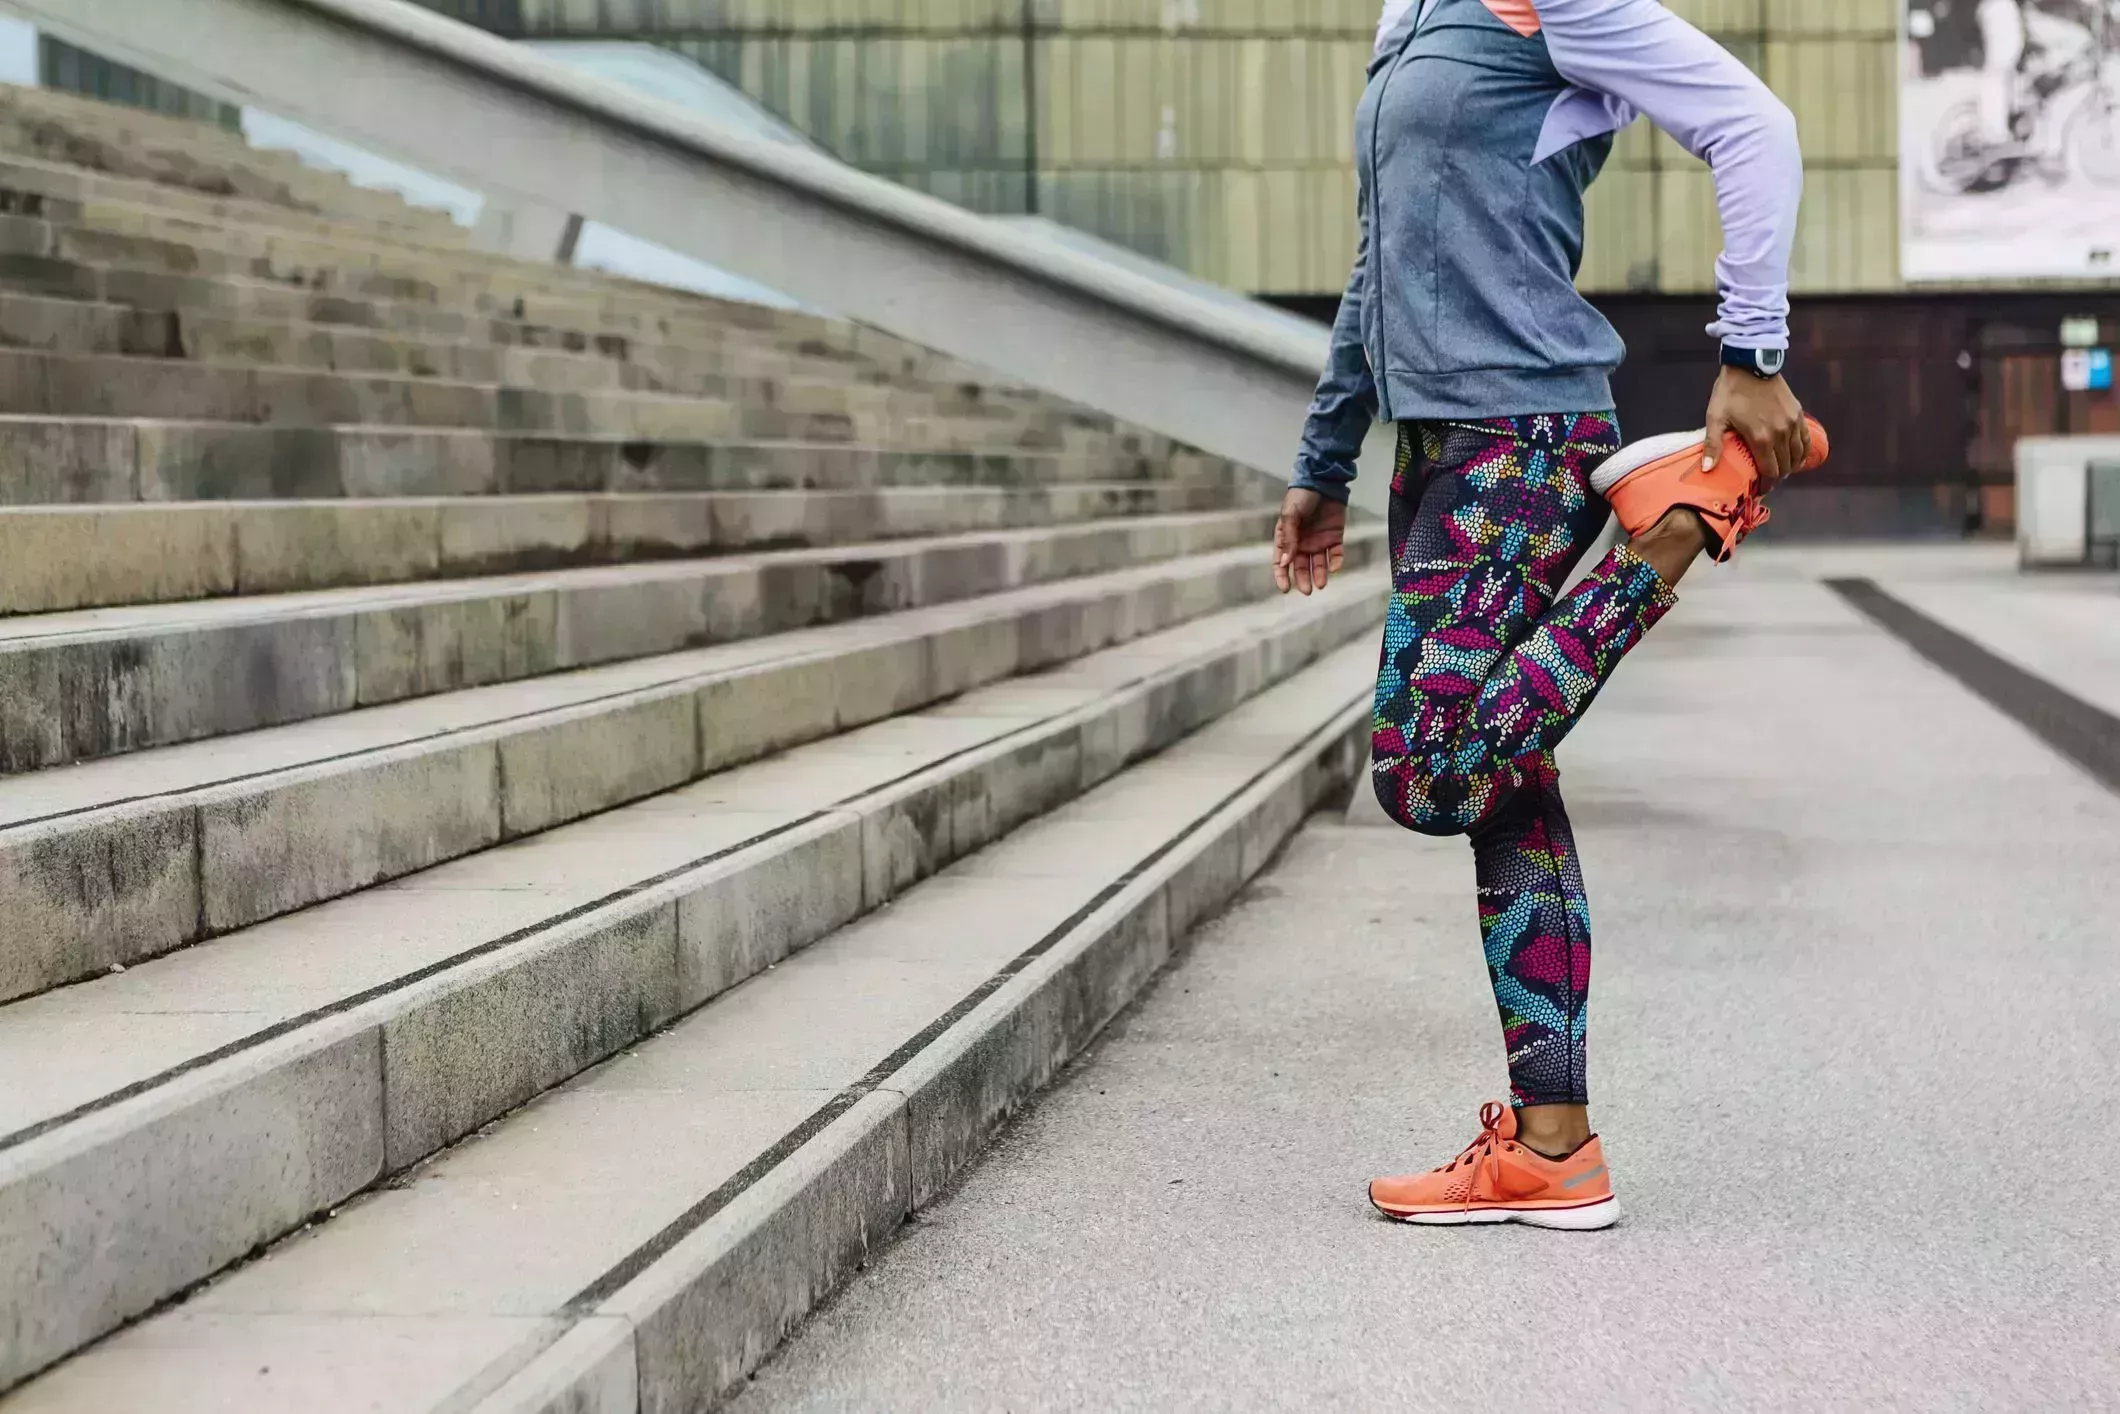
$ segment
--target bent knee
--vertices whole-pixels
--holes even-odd
[[[1372,783],[1378,802],[1387,815],[1402,828],[1433,838],[1449,838],[1464,835],[1469,829],[1450,812],[1436,810],[1429,804],[1435,797],[1435,780],[1427,775],[1411,773],[1402,769],[1378,769],[1372,773]]]

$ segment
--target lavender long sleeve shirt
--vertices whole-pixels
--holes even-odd
[[[1795,120],[1737,59],[1653,0],[1387,0],[1356,125],[1361,240],[1296,469],[1295,483],[1344,500],[1360,445],[1373,419],[1460,419],[1610,408],[1609,375],[1625,355],[1617,333],[1573,287],[1583,246],[1583,195],[1609,155],[1613,134],[1644,113],[1713,169],[1726,243],[1718,263],[1719,309],[1708,333],[1741,348],[1787,347],[1787,273],[1803,181]]]

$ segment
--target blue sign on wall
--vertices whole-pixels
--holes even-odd
[[[2089,351],[2089,390],[2102,391],[2113,389],[2113,351],[2108,348],[2094,348]]]

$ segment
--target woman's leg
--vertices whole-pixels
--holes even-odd
[[[1384,809],[1407,828],[1441,836],[1480,830],[1537,773],[1624,656],[1675,602],[1667,581],[1634,546],[1619,546],[1565,596],[1558,589],[1607,516],[1605,505],[1589,488],[1589,472],[1619,444],[1610,414],[1570,414],[1403,427],[1392,504],[1394,594],[1387,620],[1374,719],[1374,784]],[[1689,523],[1681,529],[1694,549],[1699,544]]]
[[[1502,1023],[1514,1105],[1530,1111],[1565,1106],[1571,1113],[1520,1115],[1524,1139],[1534,1147],[1559,1156],[1588,1138],[1585,1055],[1587,998],[1591,963],[1591,929],[1586,892],[1569,821],[1559,791],[1551,759],[1472,837],[1485,956]]]

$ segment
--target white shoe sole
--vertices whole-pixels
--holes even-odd
[[[1603,1229],[1616,1224],[1622,1216],[1616,1195],[1593,1203],[1566,1208],[1512,1208],[1494,1207],[1471,1210],[1412,1214],[1398,1214],[1378,1209],[1398,1221],[1422,1225],[1470,1225],[1514,1222],[1551,1229],[1578,1231]]]
[[[1705,449],[1706,428],[1693,431],[1664,434],[1627,444],[1602,462],[1591,474],[1591,486],[1601,496],[1609,496],[1612,489],[1634,472],[1669,455],[1691,449]]]

